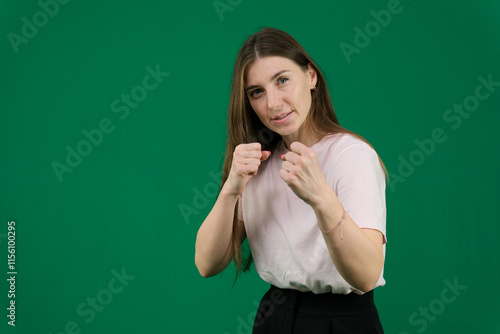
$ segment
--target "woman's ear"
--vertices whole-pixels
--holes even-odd
[[[310,63],[309,62],[307,72],[310,78],[311,82],[311,87],[316,87],[317,81],[317,72],[313,65]]]

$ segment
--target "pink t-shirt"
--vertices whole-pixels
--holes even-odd
[[[289,152],[281,141],[269,159],[262,163],[257,174],[251,178],[240,198],[239,219],[243,221],[257,272],[263,280],[278,287],[323,293],[347,294],[353,291],[360,293],[346,282],[335,267],[329,255],[325,241],[317,225],[317,219],[311,207],[299,198],[295,194],[279,176],[282,162],[278,155]],[[327,136],[310,148],[315,152],[324,175],[327,181],[352,219],[359,227],[379,230],[384,236],[384,257],[385,255],[386,230],[385,179],[384,174],[376,152],[367,144],[361,140],[350,135],[338,134]],[[375,287],[385,285],[383,270]]]

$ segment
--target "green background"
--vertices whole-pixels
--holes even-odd
[[[214,189],[225,144],[225,126],[232,69],[237,51],[248,36],[266,25],[286,30],[300,42],[324,70],[341,124],[367,138],[382,157],[392,177],[387,189],[387,251],[385,269],[386,286],[375,289],[376,301],[386,333],[500,333],[497,287],[500,280],[498,199],[500,165],[497,128],[500,123],[500,87],[480,88],[480,94],[490,94],[466,116],[446,121],[447,112],[454,104],[473,103],[480,76],[500,82],[500,3],[496,1],[446,1],[402,0],[385,28],[373,23],[375,14],[387,9],[388,1],[315,1],[220,0],[226,10],[219,14],[212,1],[72,1],[60,5],[53,17],[39,13],[43,9],[37,1],[4,1],[0,1],[0,172],[0,291],[0,333],[247,333],[257,302],[268,287],[254,271],[240,277],[233,288],[234,267],[211,279],[200,278],[193,261],[196,232],[215,200]],[[67,145],[73,149],[86,138],[82,131],[95,129],[103,119],[109,119],[113,126],[82,160],[59,180],[52,166],[54,161],[66,165]],[[16,221],[16,328],[7,325],[7,221]],[[125,116],[112,110],[111,104],[123,94],[139,94],[148,67],[170,73]],[[356,29],[371,28],[369,40],[348,58],[342,53],[341,42],[355,46]],[[40,25],[36,34],[15,47],[8,36],[23,35],[24,18]],[[92,319],[77,312],[91,308],[85,304],[93,298],[105,302]],[[445,140],[430,146],[429,139],[435,129],[441,129]],[[114,278],[113,270],[130,276],[123,287]],[[456,294],[447,289],[446,281],[462,286]],[[404,161],[414,161],[414,168],[404,170]],[[415,141],[428,143],[426,154]],[[182,216],[181,209],[190,207],[192,215]]]

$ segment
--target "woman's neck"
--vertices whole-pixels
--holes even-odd
[[[299,142],[307,146],[307,147],[311,147],[312,146],[321,140],[320,136],[311,134],[307,134],[305,133],[301,135],[300,134],[294,135],[282,136],[285,146],[289,151],[291,143],[295,142]]]

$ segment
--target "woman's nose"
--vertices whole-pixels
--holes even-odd
[[[279,110],[282,108],[283,100],[280,92],[276,89],[269,89],[267,93],[267,98],[268,108],[271,110]]]

